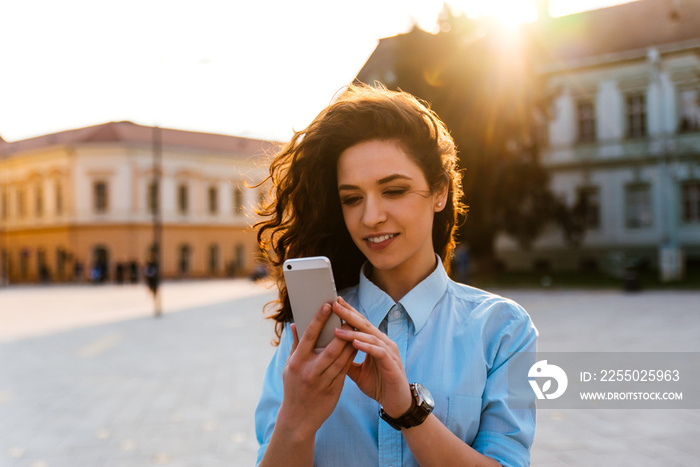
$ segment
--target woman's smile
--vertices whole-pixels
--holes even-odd
[[[368,244],[369,248],[375,251],[378,251],[388,247],[399,234],[393,233],[395,234],[384,234],[369,236],[364,239]]]

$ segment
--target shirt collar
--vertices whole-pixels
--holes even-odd
[[[448,277],[440,258],[436,255],[438,265],[432,273],[404,296],[399,301],[413,322],[416,335],[421,330],[427,321],[433,309],[447,289]],[[364,272],[365,266],[361,270],[358,291],[359,303],[369,321],[377,328],[388,312],[395,303],[392,298],[367,278]]]

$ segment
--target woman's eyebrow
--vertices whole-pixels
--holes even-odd
[[[401,180],[412,181],[413,179],[407,175],[397,174],[393,174],[382,178],[377,181],[377,185],[381,185],[397,180]],[[338,186],[338,191],[349,190],[357,190],[361,188],[355,185],[347,184],[343,184]]]
[[[393,174],[378,180],[377,184],[380,185],[388,183],[398,179],[399,180],[405,180],[410,181],[414,180],[410,177],[406,175],[398,174]]]

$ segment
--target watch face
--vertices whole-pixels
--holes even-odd
[[[415,383],[415,388],[417,392],[424,401],[425,401],[426,405],[430,406],[431,408],[434,407],[434,400],[431,394],[427,389],[426,387],[419,383]]]

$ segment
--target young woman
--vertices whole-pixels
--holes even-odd
[[[515,352],[535,352],[537,333],[527,313],[514,302],[449,280],[446,269],[455,245],[453,236],[457,217],[464,209],[454,143],[438,116],[410,94],[354,85],[302,130],[273,159],[269,175],[274,186],[272,202],[260,213],[268,218],[259,224],[258,240],[275,268],[280,297],[274,315],[279,345],[267,371],[256,415],[256,430],[260,447],[258,461],[260,466],[479,465],[528,466],[535,425],[534,394],[528,394],[524,410],[508,406],[508,361]],[[288,258],[321,255],[330,258],[340,297],[336,303],[322,307],[302,337],[297,335],[280,266]],[[313,352],[316,337],[332,312],[345,322],[322,353]]]

